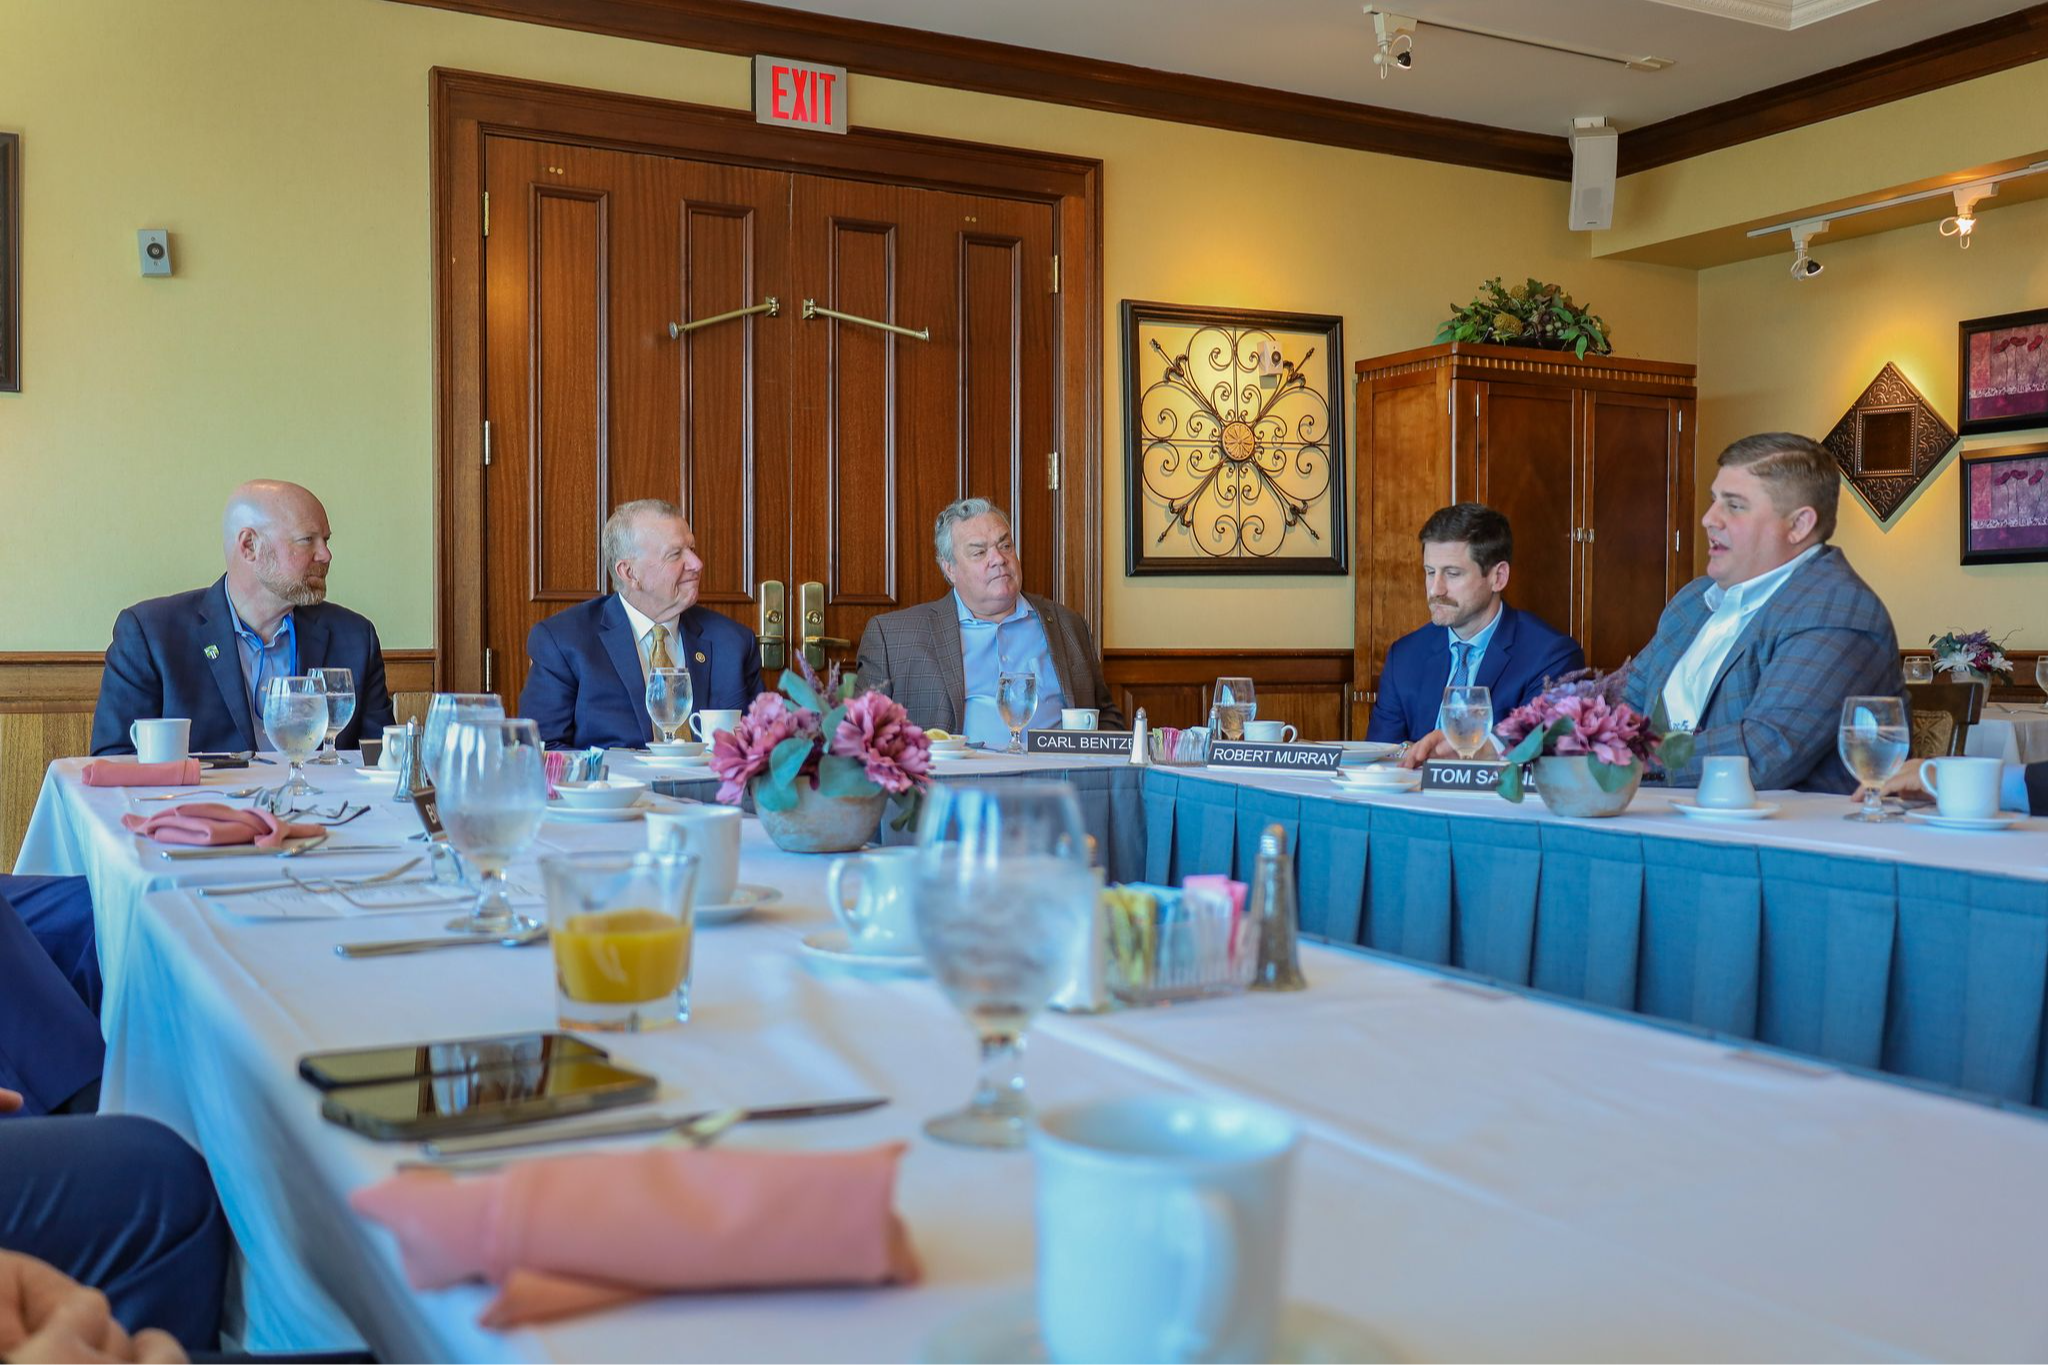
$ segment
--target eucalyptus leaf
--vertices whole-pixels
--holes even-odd
[[[806,709],[815,712],[822,712],[826,709],[809,682],[796,669],[785,669],[781,678],[780,689],[789,700]]]
[[[786,812],[797,806],[798,796],[793,786],[786,783],[778,783],[771,776],[763,775],[754,779],[751,788],[755,805],[759,809],[765,809],[776,812]]]
[[[828,747],[846,713],[846,705],[842,702],[827,713],[822,722],[821,733]]]
[[[808,736],[793,736],[776,744],[770,758],[769,773],[774,783],[785,787],[793,784],[816,745],[816,740]]]
[[[1695,749],[1695,738],[1690,732],[1675,731],[1665,735],[1659,750],[1659,758],[1667,773],[1673,773],[1683,769],[1691,763]]]
[[[1497,783],[1497,790],[1500,795],[1511,803],[1520,804],[1524,798],[1523,775],[1522,766],[1516,762],[1511,762],[1502,770]]]
[[[866,774],[865,767],[859,760],[836,755],[826,755],[821,759],[818,777],[818,789],[821,795],[837,797],[864,797],[873,795],[878,787]]]
[[[1569,719],[1562,719],[1533,729],[1503,758],[1511,767],[1530,762],[1542,754],[1547,740],[1555,733],[1564,733],[1558,726],[1569,726]]]
[[[1637,764],[1617,765],[1606,762],[1596,757],[1589,757],[1589,764],[1595,781],[1602,791],[1611,794],[1619,792],[1626,787],[1639,770]]]

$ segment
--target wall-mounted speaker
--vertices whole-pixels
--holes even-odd
[[[1570,138],[1573,164],[1568,224],[1571,230],[1604,230],[1611,226],[1614,204],[1618,139],[1618,132],[1603,119],[1575,119]]]

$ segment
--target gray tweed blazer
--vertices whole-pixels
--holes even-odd
[[[1672,786],[1697,786],[1702,755],[1747,755],[1758,790],[1798,789],[1849,793],[1856,785],[1836,752],[1842,700],[1852,695],[1906,696],[1897,641],[1889,612],[1837,548],[1828,545],[1784,583],[1740,634],[1712,685],[1695,736],[1696,758],[1668,776]],[[1712,615],[1703,598],[1712,581],[1703,576],[1684,587],[1663,612],[1654,638],[1631,665],[1625,700],[1648,715],[1695,635]]]
[[[889,679],[889,691],[919,727],[960,731],[964,722],[965,689],[962,647],[953,594],[934,601],[877,616],[869,621],[860,640],[857,667],[862,679]],[[1102,729],[1123,728],[1126,722],[1106,686],[1088,625],[1080,615],[1048,598],[1024,594],[1044,623],[1050,654],[1068,706],[1097,708]]]

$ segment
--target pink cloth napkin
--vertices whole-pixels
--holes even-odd
[[[526,1160],[486,1175],[464,1178],[433,1171],[407,1171],[353,1194],[353,1209],[396,1234],[407,1275],[416,1289],[435,1289],[480,1278],[501,1291],[478,1321],[495,1329],[591,1311],[667,1291],[902,1283],[917,1280],[920,1270],[892,1201],[896,1171],[906,1144],[892,1143],[855,1151],[809,1152],[744,1149],[661,1149]]]
[[[320,825],[289,823],[268,812],[234,807],[216,803],[189,803],[145,816],[133,812],[122,816],[123,827],[161,843],[214,846],[252,844],[260,848],[279,848],[287,839],[311,836],[323,832]]]
[[[81,773],[84,784],[95,787],[132,786],[175,786],[198,785],[202,780],[200,760],[188,758],[182,761],[150,764],[98,760],[88,763]]]

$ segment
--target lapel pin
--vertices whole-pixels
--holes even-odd
[[[205,656],[210,660],[217,659],[219,655],[218,645],[209,644],[204,647]]]
[[[693,656],[695,661],[701,664],[707,662],[706,655],[701,651],[696,651]]]

